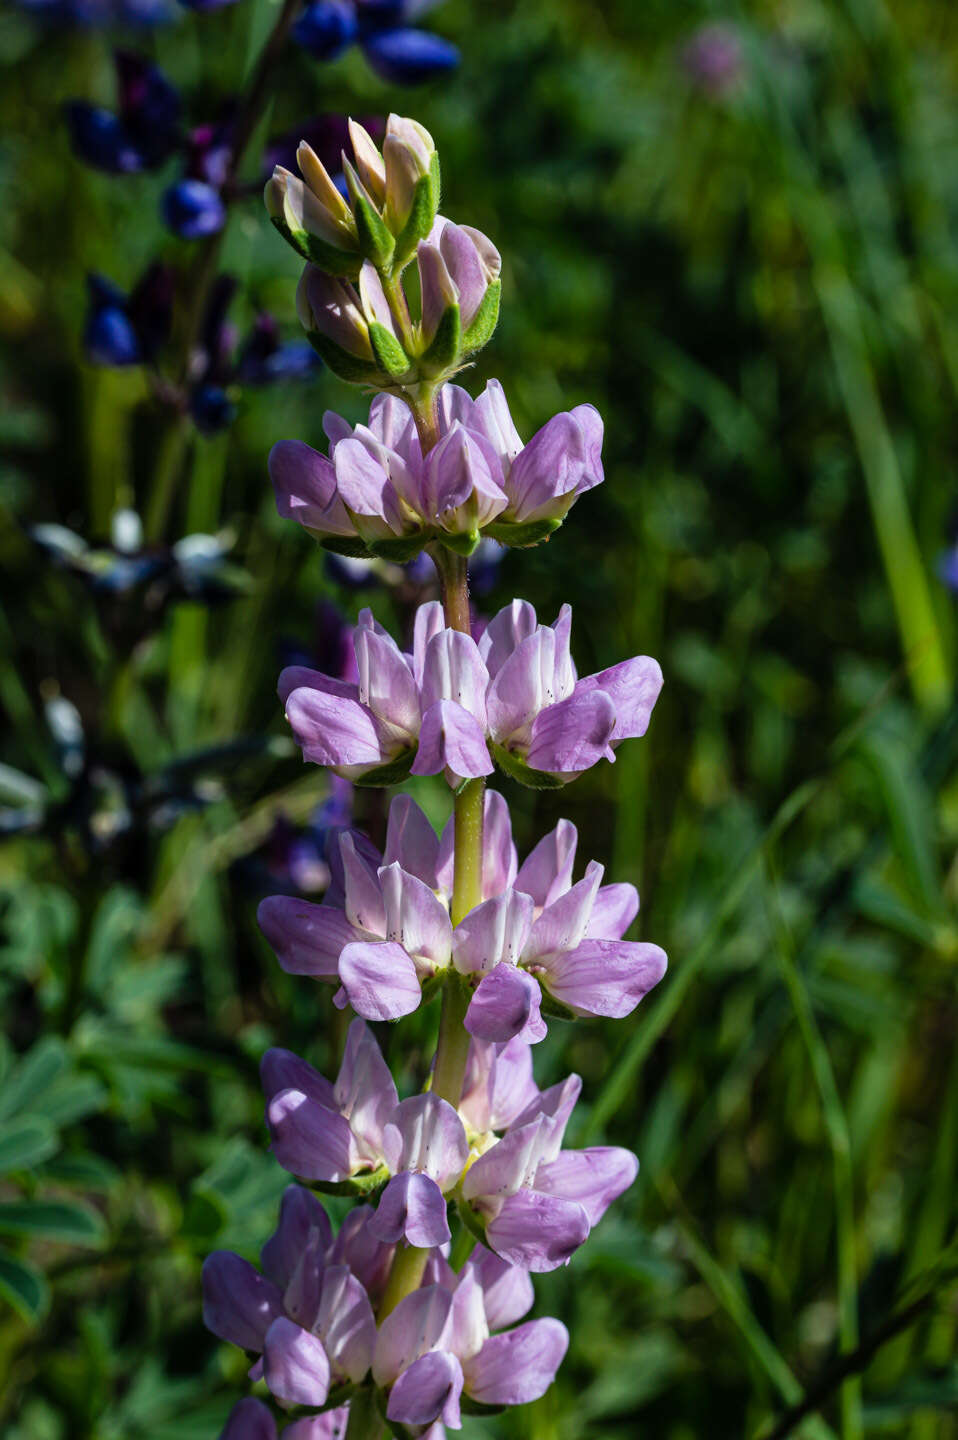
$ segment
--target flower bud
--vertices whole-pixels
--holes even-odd
[[[363,315],[359,297],[353,286],[326,274],[315,265],[306,265],[297,289],[296,299],[297,313],[313,347],[334,373],[355,383],[369,383],[375,375],[376,367],[367,324]]]
[[[296,158],[307,179],[298,179],[282,166],[277,166],[265,188],[264,199],[270,219],[287,241],[302,255],[330,275],[355,278],[362,262],[354,218],[321,162],[309,146],[301,143]]]
[[[308,144],[301,143],[296,154],[302,180],[278,165],[266,187],[264,200],[272,222],[294,248],[328,274],[355,280],[364,261],[371,261],[384,275],[396,276],[414,253],[417,243],[429,233],[435,217],[439,192],[438,160],[431,135],[415,121],[392,115],[389,119],[382,155],[365,129],[355,121],[348,122],[353,158],[343,154],[343,172],[350,199],[346,202],[322,163]]]
[[[440,187],[438,155],[431,136],[418,122],[391,114],[388,119],[383,151],[385,174],[385,198],[384,219],[395,240],[394,266],[404,264],[415,251],[417,244],[430,233],[438,208]]]

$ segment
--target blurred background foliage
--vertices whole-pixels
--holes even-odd
[[[885,1434],[925,1440],[957,1436],[956,1306],[958,763],[953,599],[938,570],[952,539],[958,414],[958,10],[922,0],[785,0],[721,5],[595,0],[448,2],[428,22],[462,49],[462,68],[412,93],[378,81],[356,50],[325,66],[291,46],[244,174],[255,182],[261,138],[321,111],[414,113],[438,139],[446,212],[491,234],[504,253],[504,317],[468,385],[499,375],[526,437],[556,410],[592,400],[607,420],[606,477],[549,545],[504,557],[483,611],[523,594],[549,618],[568,599],[576,610],[575,657],[585,673],[642,650],[660,657],[668,681],[648,736],[558,795],[520,791],[505,779],[521,851],[562,813],[579,826],[581,850],[642,891],[641,933],[669,949],[671,972],[629,1024],[554,1027],[538,1058],[542,1082],[574,1067],[586,1082],[574,1140],[606,1138],[637,1150],[643,1172],[569,1268],[540,1280],[538,1309],[568,1322],[572,1350],[550,1395],[493,1423],[465,1418],[468,1437],[767,1436],[807,1389],[824,1397],[819,1419],[785,1421],[799,1435]],[[0,371],[3,769],[0,1166],[0,1429],[12,1440],[211,1438],[243,1385],[242,1360],[201,1328],[198,1265],[214,1245],[255,1252],[268,1233],[284,1177],[266,1153],[256,1063],[276,1041],[327,1065],[342,1035],[327,991],[281,973],[254,923],[256,900],[289,885],[291,845],[305,843],[329,782],[292,752],[273,687],[283,657],[321,644],[319,601],[406,624],[411,585],[344,585],[302,531],[276,519],[264,464],[269,445],[290,435],[321,445],[324,408],[359,418],[365,402],[328,374],[241,392],[234,424],[210,438],[183,427],[151,395],[144,369],[94,368],[84,357],[85,274],[100,269],[127,292],[154,257],[188,268],[196,248],[163,232],[157,205],[168,171],[117,178],[87,170],[71,154],[61,106],[74,96],[113,103],[110,30],[48,26],[12,7],[0,13]],[[268,0],[246,0],[133,38],[182,88],[197,121],[237,88],[278,11]],[[103,548],[117,510],[153,514],[157,547],[202,533],[200,579],[94,583],[28,527],[58,525]],[[296,259],[275,237],[254,194],[233,206],[220,262],[238,281],[233,314],[241,333],[266,308],[293,339]],[[418,1083],[434,1036],[435,1007],[407,1021],[391,1059],[408,1084]],[[167,514],[156,496],[172,427],[183,447]],[[836,1354],[861,1347],[862,1386],[837,1397]],[[414,792],[441,823],[443,791],[422,781]],[[356,820],[381,830],[382,806],[366,792]]]

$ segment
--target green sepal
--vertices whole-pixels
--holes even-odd
[[[328,274],[342,278],[357,279],[362,262],[362,256],[356,252],[342,251],[304,230],[292,230],[281,217],[270,217],[273,225],[294,250]]]
[[[392,333],[378,321],[371,321],[368,326],[370,343],[375,357],[381,370],[392,379],[400,378],[408,373],[411,367],[411,362],[404,349]]]
[[[385,787],[400,783],[408,777],[417,749],[411,748],[404,751],[393,760],[366,772],[352,781],[354,785],[365,788]]]
[[[368,543],[369,552],[379,558],[399,564],[406,564],[419,554],[429,539],[428,535],[420,532],[413,536],[377,539]]]
[[[310,531],[318,540],[321,547],[329,552],[351,558],[368,558],[369,552],[366,543],[359,537],[321,535],[317,532]]]
[[[457,1203],[457,1212],[464,1227],[482,1244],[486,1244],[485,1226],[479,1217],[466,1202],[460,1199]]]
[[[470,531],[454,533],[442,533],[439,538],[442,545],[456,554],[467,557],[471,555],[479,544],[480,532],[477,528]]]
[[[395,239],[380,215],[363,195],[351,191],[352,210],[356,223],[360,250],[363,256],[371,261],[377,270],[387,270],[395,248]]]
[[[440,183],[438,154],[434,153],[429,173],[417,182],[409,215],[402,229],[395,239],[395,247],[392,258],[392,275],[397,274],[414,255],[419,241],[427,237],[432,228],[438,208]]]
[[[429,345],[418,361],[418,370],[423,376],[434,378],[454,369],[458,363],[462,352],[462,333],[461,312],[459,304],[451,304],[445,309],[441,317],[434,336]]]
[[[503,544],[515,548],[529,548],[545,541],[561,526],[564,517],[553,517],[528,522],[513,522],[498,520],[494,521],[485,527],[486,534]]]
[[[498,321],[501,291],[501,282],[498,278],[489,284],[478,309],[462,339],[462,353],[468,355],[484,347],[492,337]]]
[[[533,770],[519,757],[494,741],[489,740],[489,747],[492,757],[501,770],[527,788],[539,790],[554,790],[563,788],[565,782],[555,775]]]
[[[557,999],[541,986],[541,992],[540,1008],[542,1013],[552,1019],[568,1022],[572,1022],[580,1018],[572,1009]]]
[[[429,977],[422,983],[421,996],[423,1004],[427,1004],[443,989],[450,974],[450,967],[445,967],[435,974]]]
[[[390,1178],[388,1168],[384,1164],[375,1170],[364,1174],[360,1174],[340,1182],[313,1180],[309,1182],[310,1188],[324,1194],[353,1197],[360,1196],[368,1196],[385,1185]]]
[[[308,330],[307,338],[314,349],[332,372],[349,383],[374,385],[380,373],[376,364],[349,353],[318,332]]]
[[[460,1409],[462,1413],[471,1415],[492,1417],[504,1413],[506,1407],[502,1405],[492,1405],[484,1404],[473,1399],[463,1392],[459,1399]]]

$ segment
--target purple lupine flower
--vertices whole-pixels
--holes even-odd
[[[270,471],[280,513],[301,522],[334,550],[344,540],[390,558],[405,558],[436,536],[462,550],[476,547],[480,531],[508,543],[532,543],[554,530],[579,495],[602,481],[602,421],[594,407],[585,405],[554,417],[524,446],[513,423],[501,384],[493,379],[476,402],[459,386],[445,385],[440,396],[439,443],[425,461],[409,409],[395,396],[379,394],[370,407],[369,423],[354,428],[330,411],[323,419],[330,446],[329,460],[298,441],[279,441],[270,454]],[[347,311],[358,334],[364,324],[358,297],[327,312],[326,328],[343,325]],[[479,261],[479,241],[447,223],[442,238],[457,230]],[[419,249],[445,267],[442,253],[430,244]],[[472,304],[487,271],[474,275]],[[314,274],[326,290],[339,283]]]
[[[277,1428],[275,1420],[269,1409],[257,1399],[248,1397],[235,1405],[218,1440],[277,1440]],[[294,1421],[281,1430],[282,1440],[344,1440],[348,1419],[348,1408],[344,1406],[315,1416],[308,1416]]]
[[[133,173],[158,168],[179,145],[181,103],[177,90],[158,68],[141,56],[125,51],[116,51],[114,57],[117,76],[118,110],[114,112],[82,101],[71,101],[65,109],[74,152],[91,167],[115,174]]]
[[[310,0],[293,29],[294,39],[313,57],[324,62],[336,59],[353,43],[359,43],[372,69],[387,82],[403,85],[418,85],[452,69],[459,63],[459,50],[449,42],[429,32],[413,27],[409,23],[423,8],[408,0]]]
[[[277,1230],[261,1252],[262,1273],[233,1252],[217,1251],[207,1257],[203,1267],[203,1314],[206,1327],[220,1338],[260,1356],[250,1372],[253,1379],[263,1378],[274,1397],[283,1404],[324,1405],[331,1384],[362,1381],[371,1364],[376,1334],[375,1317],[365,1288],[344,1259],[334,1256],[331,1229],[323,1207],[309,1192],[295,1185],[284,1193]]]
[[[577,837],[575,827],[565,820],[540,841],[519,869],[506,802],[498,792],[486,791],[482,902],[454,930],[449,919],[453,878],[453,825],[450,819],[440,839],[410,796],[395,797],[390,808],[384,857],[354,832],[340,835],[339,873],[342,877],[321,906],[289,896],[271,896],[260,904],[258,919],[284,970],[343,985],[335,1000],[369,1020],[394,1020],[417,1009],[423,986],[438,979],[468,984],[473,990],[465,1025],[476,1038],[503,1042],[518,1034],[533,1044],[546,1034],[539,1008],[545,995],[548,1006],[568,1016],[597,1015],[619,1018],[629,1014],[665,973],[666,955],[657,945],[622,940],[639,907],[637,891],[629,884],[602,885],[603,866],[591,862],[582,881],[572,884]]]
[[[289,1051],[269,1050],[262,1065],[267,1121],[275,1157],[294,1175],[326,1185],[374,1189],[386,1183],[368,1232],[386,1245],[404,1242],[423,1248],[444,1244],[450,1237],[445,1207],[453,1191],[470,1211],[473,1225],[483,1226],[487,1245],[507,1262],[534,1271],[550,1270],[567,1261],[615,1198],[631,1184],[638,1170],[634,1155],[617,1147],[594,1147],[581,1151],[563,1151],[561,1140],[582,1084],[576,1075],[542,1093],[529,1081],[533,1098],[505,1126],[504,1133],[467,1131],[462,1114],[430,1091],[398,1103],[392,1078],[369,1028],[358,1018],[350,1027],[345,1055],[335,1086]],[[500,1060],[494,1046],[474,1064],[491,1072]],[[515,1070],[522,1041],[515,1039],[505,1063],[507,1073]]]
[[[553,788],[572,780],[603,758],[613,760],[615,747],[625,739],[644,735],[663,681],[660,666],[649,656],[639,656],[579,680],[570,652],[571,608],[565,605],[553,626],[540,625],[530,603],[517,600],[497,613],[478,640],[446,628],[439,602],[427,602],[416,611],[412,654],[404,654],[367,611],[361,613],[355,639],[360,684],[348,687],[319,672],[293,667],[280,674],[279,694],[304,758],[364,784],[392,783],[408,774],[445,773],[451,784],[492,773],[491,756],[506,773],[536,788]],[[271,451],[271,470],[281,512],[312,528],[344,534],[351,521],[330,460],[292,440]],[[371,458],[362,440],[340,440],[335,453],[351,446],[348,464],[357,475]],[[356,505],[357,491],[345,490]]]

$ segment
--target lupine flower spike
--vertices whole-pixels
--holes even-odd
[[[647,731],[663,679],[656,660],[640,655],[580,678],[572,658],[570,607],[544,625],[529,602],[514,600],[474,634],[468,600],[468,559],[480,544],[524,547],[548,540],[579,498],[602,481],[602,419],[588,403],[553,417],[524,445],[497,380],[475,397],[450,379],[491,336],[499,309],[500,256],[485,235],[439,214],[439,164],[432,138],[417,122],[390,115],[381,150],[361,126],[351,125],[352,158],[343,155],[346,197],[308,144],[298,147],[299,176],[279,166],[266,186],[266,206],[277,229],[306,259],[297,308],[312,345],[339,376],[377,390],[364,425],[325,415],[326,455],[296,440],[279,441],[268,460],[278,508],[348,563],[387,566],[431,557],[443,599],[419,604],[404,646],[367,609],[318,666],[288,665],[278,683],[285,714],[305,760],[331,769],[339,785],[391,785],[410,776],[444,776],[453,812],[440,834],[409,794],[392,800],[382,852],[351,823],[348,803],[327,832],[327,887],[321,905],[294,894],[268,896],[258,920],[284,971],[332,984],[335,1005],[354,1014],[334,1079],[281,1045],[262,1056],[266,1127],[275,1159],[299,1182],[284,1194],[278,1231],[263,1247],[260,1270],[228,1251],[209,1256],[203,1278],[205,1322],[217,1336],[246,1350],[275,1405],[298,1411],[280,1433],[272,1409],[253,1397],[237,1402],[222,1440],[379,1440],[385,1434],[440,1440],[463,1416],[535,1400],[551,1385],[569,1341],[557,1319],[524,1319],[534,1299],[529,1275],[566,1265],[638,1173],[636,1156],[616,1146],[565,1149],[564,1138],[582,1083],[572,1074],[542,1090],[533,1078],[533,1052],[553,1021],[627,1017],[665,974],[666,956],[655,943],[626,938],[640,907],[634,886],[609,882],[595,860],[576,875],[576,828],[563,819],[519,863],[506,796],[485,786],[496,770],[530,788],[561,788]],[[368,1021],[394,1023],[441,996],[438,1047],[418,1091],[401,1094]],[[357,1200],[337,1234],[313,1190]],[[337,46],[354,37],[340,31],[362,8],[327,6],[322,19]],[[418,282],[405,288],[404,272],[415,263]]]

